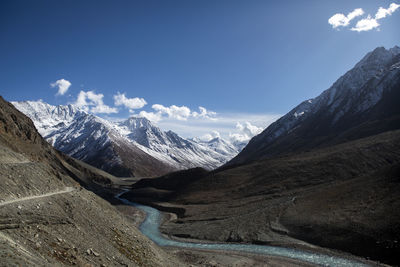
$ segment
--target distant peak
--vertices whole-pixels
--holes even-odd
[[[382,46],[376,48],[370,53],[369,58],[373,57],[377,57],[391,53],[384,47]]]
[[[133,116],[135,115],[131,116],[126,120],[135,121],[140,121],[147,122],[151,123],[150,122],[147,118],[143,117]]]
[[[209,141],[209,143],[216,142],[222,141],[221,140],[221,138],[219,137],[215,137]]]
[[[396,45],[392,48],[388,50],[394,55],[396,55],[400,54],[400,47]]]
[[[143,127],[146,128],[155,128],[156,126],[151,123],[148,119],[143,117],[132,116],[130,117],[122,123],[123,125],[127,126],[132,129],[135,129]]]
[[[395,46],[389,49],[387,49],[384,47],[383,46],[375,48],[371,53],[371,55],[377,55],[388,54],[395,55],[400,54],[400,47],[396,45]]]
[[[366,54],[362,60],[357,63],[355,67],[359,67],[369,65],[379,66],[383,66],[387,64],[393,57],[400,53],[400,48],[396,46],[390,49],[389,50],[382,46],[376,48],[372,51]]]

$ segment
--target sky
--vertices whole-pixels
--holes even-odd
[[[220,135],[232,139],[248,139],[304,100],[317,96],[354,65],[368,52],[379,46],[389,48],[400,44],[400,0],[368,0],[351,1],[311,0],[264,1],[254,0],[145,0],[141,1],[127,0],[100,1],[78,0],[37,1],[1,0],[0,5],[0,94],[8,101],[41,100],[54,105],[74,104],[101,117],[116,120],[133,116],[145,116],[165,130],[172,130],[185,137],[201,136],[205,139]]]

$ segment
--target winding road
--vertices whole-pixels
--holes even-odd
[[[120,197],[124,192],[121,193],[116,195],[116,198],[123,202],[124,204],[136,207],[146,213],[146,217],[140,226],[140,231],[158,245],[163,246],[170,246],[184,248],[214,250],[233,251],[259,254],[289,258],[311,263],[322,266],[349,266],[353,267],[370,266],[362,262],[328,255],[288,248],[263,245],[243,244],[232,244],[222,243],[218,244],[214,243],[198,243],[177,241],[165,238],[160,232],[159,228],[161,220],[161,215],[159,211],[151,207],[138,204]]]
[[[71,192],[75,190],[75,188],[71,187],[67,187],[63,190],[61,190],[47,193],[39,195],[24,197],[10,200],[6,201],[0,202],[0,206],[3,206],[19,202],[41,198],[43,198],[55,195],[67,193]]]

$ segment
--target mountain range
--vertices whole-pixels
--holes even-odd
[[[153,179],[143,179],[132,186],[132,190],[123,196],[133,201],[145,203],[177,214],[177,219],[165,223],[161,229],[164,234],[187,238],[208,240],[311,248],[310,244],[343,251],[395,265],[400,265],[400,197],[400,104],[400,48],[396,46],[390,49],[379,47],[369,53],[319,96],[301,103],[252,139],[238,155],[222,167],[210,172],[199,169],[181,171]]]
[[[32,119],[40,134],[57,149],[71,156],[117,176],[133,176],[140,177],[161,175],[171,171],[199,167],[210,170],[220,166],[236,155],[243,144],[235,145],[219,137],[208,141],[203,141],[199,139],[186,139],[171,131],[163,131],[145,118],[139,117],[131,117],[123,121],[115,122],[106,120],[82,110],[71,104],[55,106],[39,101],[25,101],[23,102],[11,102],[15,107]]]
[[[198,139],[185,139],[170,131],[164,132],[144,118],[133,117],[121,122],[110,122],[69,105],[65,106],[53,106],[39,101],[13,102],[15,106],[30,117],[32,121],[0,97],[0,175],[3,185],[0,189],[1,220],[0,251],[6,251],[8,264],[17,265],[23,262],[27,265],[53,264],[57,263],[83,265],[88,262],[99,264],[114,262],[108,257],[114,254],[120,265],[179,266],[179,260],[169,256],[143,237],[132,224],[107,203],[80,186],[91,190],[113,202],[112,194],[122,187],[131,189],[120,196],[125,199],[154,206],[160,210],[172,213],[159,230],[169,236],[223,242],[264,244],[294,248],[335,255],[345,252],[393,265],[400,265],[400,151],[400,47],[388,49],[380,47],[372,51],[319,96],[304,101],[252,139],[238,155],[221,167],[214,169],[238,151],[238,147],[218,138],[206,142]],[[142,179],[119,179],[53,149],[51,145],[88,163],[120,176],[136,175]],[[164,173],[161,177],[142,178]],[[31,121],[46,139],[39,135]],[[208,169],[198,168],[187,169],[199,165]]]
[[[105,191],[111,200],[113,195],[111,190],[120,179],[72,158],[56,150],[40,136],[31,120],[0,96],[0,248],[0,266],[168,266],[186,266],[171,254],[166,252],[142,235],[136,225],[108,202],[94,193],[104,196]]]
[[[388,50],[380,46],[368,54],[350,70],[337,80],[332,86],[317,97],[304,101],[268,127],[261,133],[250,140],[249,144],[227,165],[241,164],[262,158],[266,158],[282,154],[292,153],[335,144],[379,133],[388,130],[399,128],[400,124],[398,99],[400,99],[400,47],[396,46]]]

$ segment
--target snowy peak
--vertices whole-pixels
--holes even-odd
[[[238,153],[239,152],[239,148],[234,146],[234,145],[227,141],[219,137],[217,137],[209,141],[208,142],[208,147],[212,148],[215,151],[221,154],[228,155],[234,155]]]
[[[145,118],[137,117],[131,117],[121,122],[112,122],[88,113],[77,108],[72,105],[60,106],[53,106],[41,101],[27,101],[25,102],[13,102],[15,107],[32,119],[40,134],[51,144],[56,148],[73,157],[79,159],[118,176],[141,175],[150,176],[163,174],[168,171],[198,167],[213,169],[220,166],[236,155],[237,151],[229,144],[219,139],[209,143],[200,143],[188,140],[171,131],[164,132]]]
[[[130,130],[134,130],[140,128],[145,128],[149,129],[152,128],[156,128],[149,120],[143,117],[131,117],[121,123],[121,125],[125,126]]]
[[[67,105],[63,105],[55,106],[49,104],[42,101],[24,101],[20,102],[12,102],[13,105],[18,107],[19,110],[32,116],[38,121],[44,122],[50,118],[54,120],[65,121],[69,121],[73,119],[75,115],[79,112],[83,112],[71,104]]]
[[[15,107],[23,113],[32,119],[36,127],[40,133],[44,137],[60,128],[70,125],[76,117],[88,115],[84,111],[80,110],[72,105],[64,105],[54,106],[44,102],[40,100],[41,101],[34,101],[12,102]]]
[[[378,71],[388,67],[388,65],[394,57],[395,57],[400,54],[400,48],[397,46],[394,47],[388,50],[383,47],[379,47],[368,53],[360,62],[355,65],[355,69],[360,68],[366,67],[367,69],[374,70]]]
[[[395,56],[399,55],[400,53],[400,47],[396,45],[397,46],[393,46],[395,47],[389,49],[389,52],[393,54]]]
[[[389,129],[391,126],[385,125],[384,121],[395,118],[400,114],[400,107],[397,102],[400,96],[400,48],[396,46],[390,49],[379,47],[368,54],[350,70],[338,79],[331,87],[315,98],[304,101],[271,125],[260,134],[254,137],[238,156],[229,163],[242,163],[284,153],[288,153],[320,146],[337,143],[358,138]],[[362,124],[363,130],[356,131]],[[397,122],[389,125],[395,126]]]
[[[144,146],[151,149],[156,149],[157,146],[162,145],[167,145],[166,141],[167,137],[165,133],[160,129],[156,126],[151,123],[148,119],[140,117],[131,117],[119,125],[125,129],[127,138]]]

